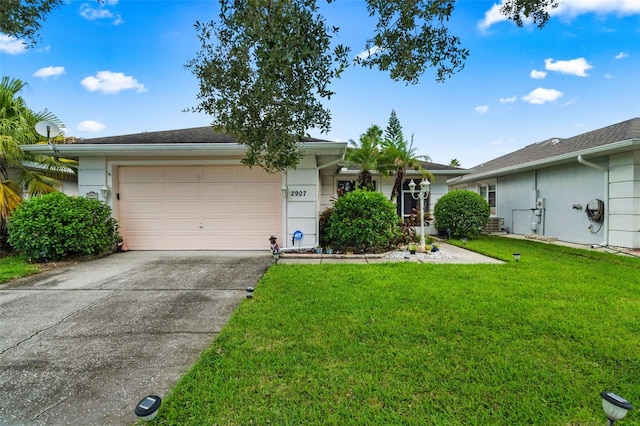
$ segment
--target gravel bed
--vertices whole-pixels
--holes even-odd
[[[445,252],[441,251],[434,252],[422,253],[418,252],[415,254],[411,254],[407,251],[395,251],[389,254],[384,257],[386,259],[401,259],[416,260],[425,261],[439,259],[453,259],[457,258],[453,255]]]

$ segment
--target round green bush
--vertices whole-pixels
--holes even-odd
[[[435,227],[441,233],[450,234],[451,237],[456,238],[471,237],[479,234],[487,222],[490,215],[490,206],[482,196],[475,192],[467,190],[453,190],[440,198],[437,202],[434,208]]]
[[[333,207],[326,230],[326,241],[334,247],[341,249],[352,249],[357,252],[380,251],[390,248],[400,233],[400,219],[396,212],[396,206],[389,201],[382,193],[362,190],[357,190],[348,193],[338,199]]]
[[[118,241],[116,220],[111,217],[111,208],[98,200],[69,196],[58,192],[38,197],[30,198],[22,203],[11,215],[8,222],[9,237],[8,242],[14,249],[32,259],[56,259],[84,255],[94,255],[113,249]]]

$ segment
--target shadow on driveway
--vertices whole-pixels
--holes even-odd
[[[127,252],[47,272],[0,286],[0,425],[130,424],[136,420],[134,406],[143,396],[154,393],[164,397],[169,389],[186,372],[225,324],[236,307],[245,297],[246,286],[254,286],[271,264],[271,255],[267,252]]]

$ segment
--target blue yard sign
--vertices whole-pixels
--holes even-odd
[[[303,234],[300,230],[296,230],[293,234],[293,238],[298,241],[302,239],[303,238]]]

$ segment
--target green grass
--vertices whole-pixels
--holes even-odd
[[[23,277],[37,273],[39,270],[38,266],[27,262],[26,257],[22,256],[11,256],[9,257],[0,258],[0,284],[18,278]]]
[[[329,425],[588,425],[605,423],[599,392],[605,389],[619,393],[640,408],[640,260],[531,242],[482,237],[467,244],[473,249],[508,261],[503,265],[438,265],[407,263],[368,265],[278,265],[271,268],[257,286],[254,299],[244,301],[198,363],[180,380],[164,403],[156,423],[188,425],[295,425],[306,424]],[[640,414],[633,410],[620,424],[640,424]],[[514,250],[523,253],[520,263],[513,262]]]

